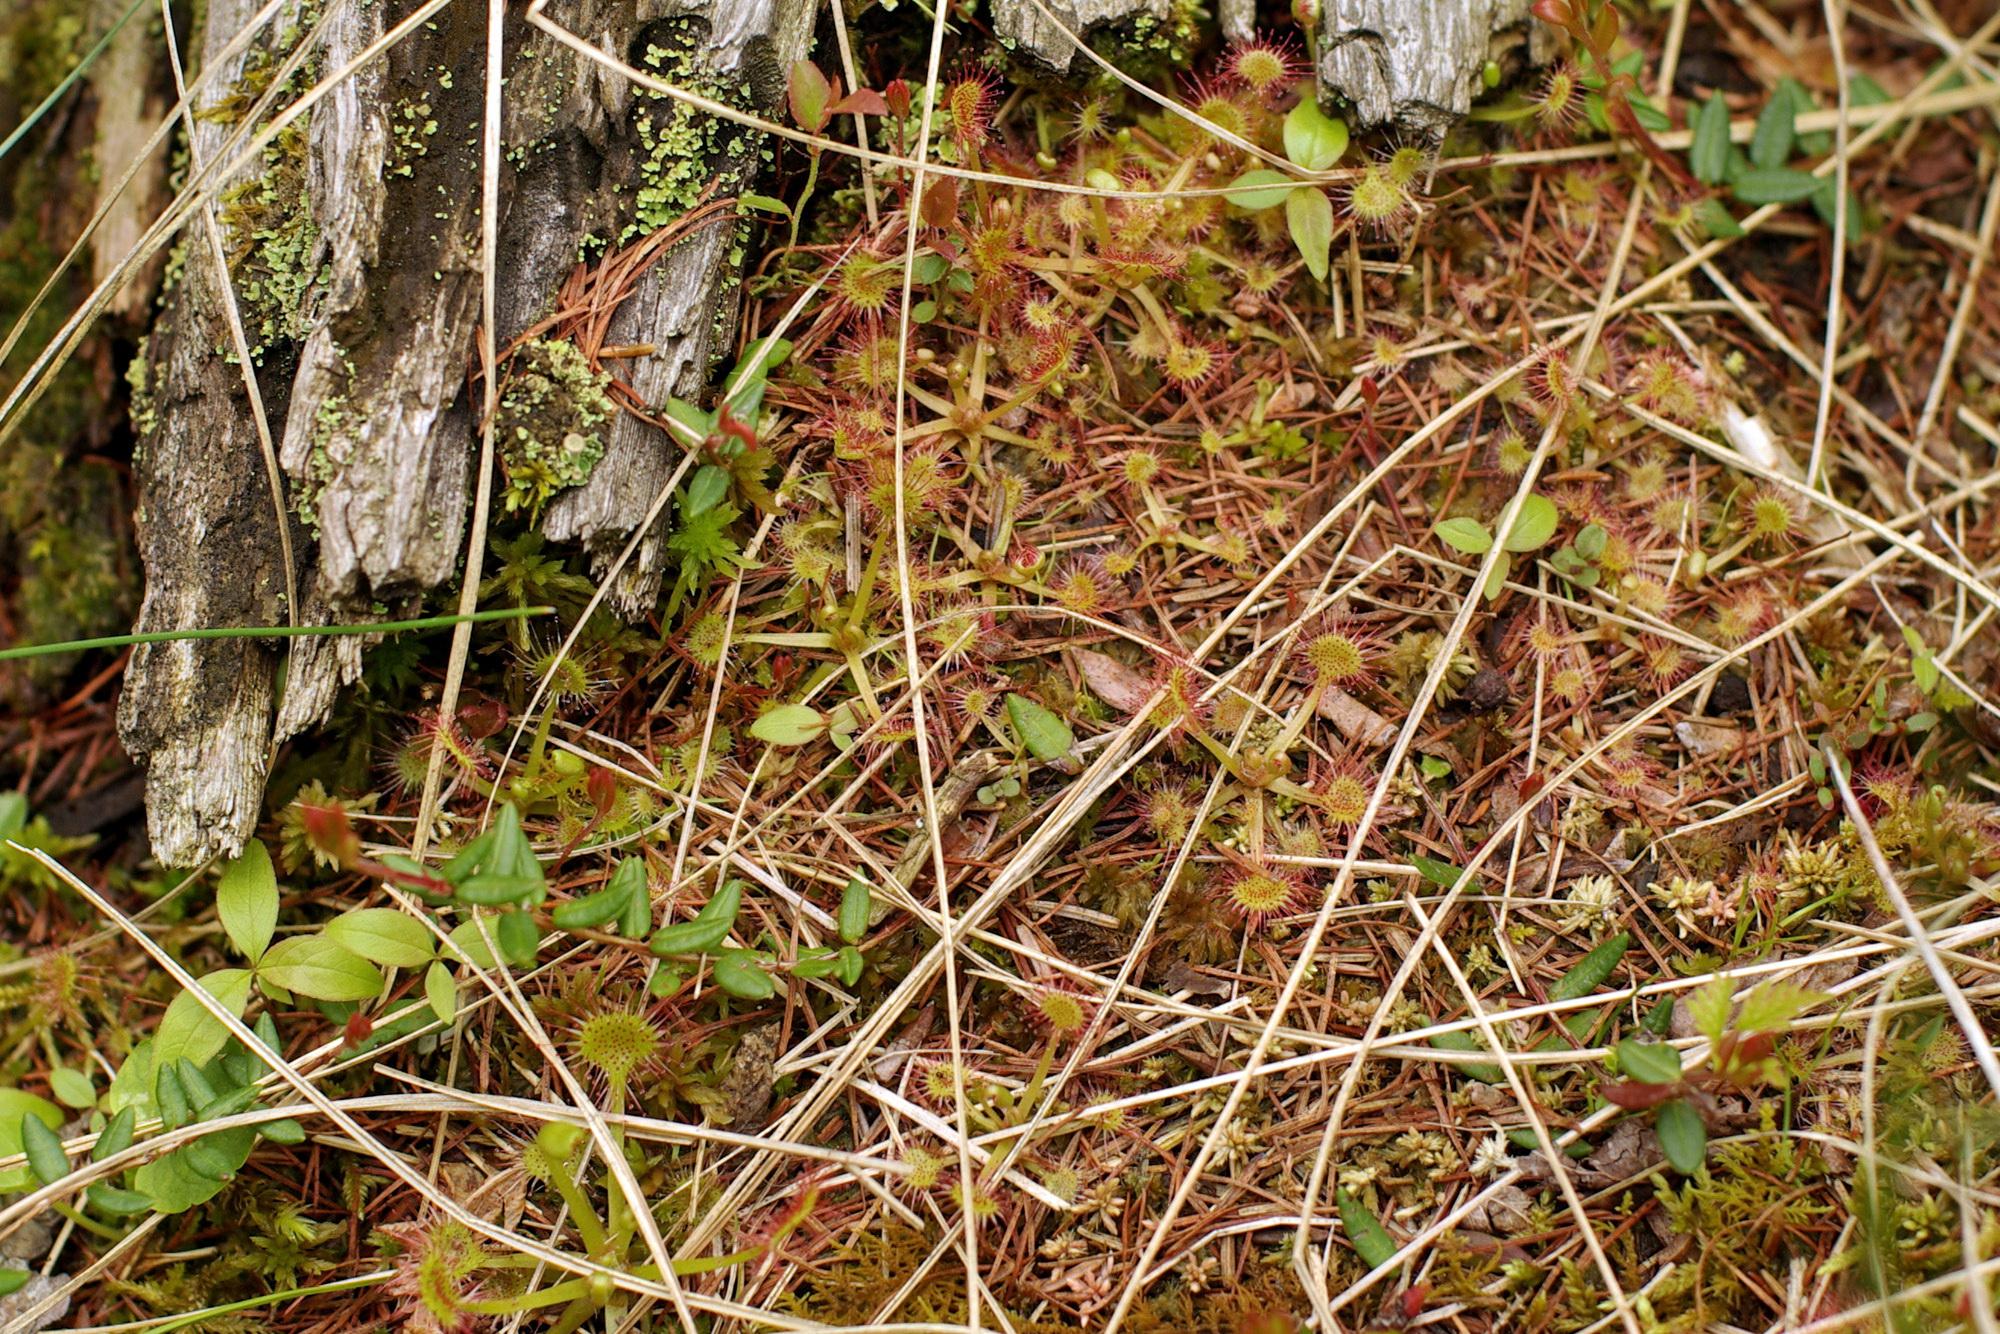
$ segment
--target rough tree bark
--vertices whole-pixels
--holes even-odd
[[[1437,140],[1471,108],[1485,64],[1503,46],[1524,41],[1534,44],[1547,41],[1529,15],[1530,0],[1324,0],[1317,71],[1322,101],[1339,99],[1361,127],[1391,124],[1408,133]]]
[[[263,233],[244,222],[228,238],[233,263],[261,264],[259,289],[287,303],[256,318],[258,380],[280,456],[305,623],[377,620],[454,577],[462,558],[478,432],[467,390],[480,311],[480,135],[486,8],[455,4],[335,90],[306,123],[290,191],[267,191]],[[510,19],[500,192],[498,341],[503,344],[544,315],[579,256],[628,242],[694,204],[750,189],[765,153],[762,135],[689,109],[606,69],[517,18]],[[200,238],[190,238],[181,280],[161,310],[150,345],[151,421],[137,464],[147,590],[139,630],[284,621],[279,530],[254,421],[229,347],[222,282]],[[296,640],[285,657],[253,641],[178,643],[135,652],[121,703],[120,735],[148,769],[149,832],[159,859],[180,866],[236,851],[257,823],[271,745],[321,721],[361,668],[361,639]],[[1494,34],[1520,25],[1528,0],[1327,0],[1319,70],[1323,95],[1350,101],[1362,117],[1434,135],[1467,107]],[[808,52],[817,0],[557,0],[547,15],[602,52],[767,116],[779,113],[788,65]],[[733,340],[744,234],[728,219],[678,239],[617,312],[608,341],[653,349],[620,365],[648,405],[702,392]],[[603,573],[640,525],[682,456],[682,449],[634,414],[610,424],[603,456],[583,484],[557,496],[542,519],[549,537],[584,544]],[[1170,0],[993,0],[994,29],[1019,57],[1048,73],[1082,69],[1077,36],[1118,25],[1139,33],[1168,20]],[[247,69],[269,65],[275,40],[320,40],[311,75],[340,67],[411,11],[413,0],[331,0],[315,37],[298,38],[298,14],[281,20]],[[655,599],[666,561],[663,530],[647,531],[613,588],[616,605],[635,614]],[[252,0],[210,0],[203,46],[211,61],[256,9]],[[212,118],[197,125],[196,150],[216,154],[230,127]],[[292,238],[297,252],[259,259],[272,229]],[[250,82],[240,59],[220,86]],[[239,298],[254,284],[233,272]]]
[[[464,544],[475,427],[466,392],[479,309],[479,132],[485,8],[456,5],[333,93],[310,119],[304,197],[313,249],[298,265],[311,278],[295,344],[276,339],[257,372],[284,469],[295,542],[303,555],[301,620],[368,620],[453,576]],[[686,110],[519,23],[510,28],[500,218],[499,338],[503,343],[542,315],[589,240],[629,240],[633,195],[652,181],[730,195],[750,182],[763,138]],[[228,346],[218,277],[191,244],[185,275],[158,318],[150,352],[154,424],[139,460],[141,547],[149,581],[141,631],[284,620],[277,522],[239,370],[216,353]],[[358,675],[362,642],[348,639],[295,642],[274,720],[275,654],[247,641],[184,643],[139,650],[121,702],[121,736],[148,769],[148,829],[160,860],[180,866],[237,850],[257,821],[270,743],[323,720],[339,688]],[[787,66],[806,52],[812,0],[575,0],[549,7],[549,17],[618,60],[656,60],[664,74],[768,115],[779,109]],[[736,239],[728,226],[695,232],[666,255],[622,312],[617,338],[657,348],[632,366],[633,384],[649,402],[699,389],[733,334]],[[623,417],[588,485],[548,517],[551,531],[610,551],[630,534],[679,456],[663,434]],[[409,4],[343,4],[329,7],[318,70],[337,68],[409,12]],[[205,50],[219,51],[256,8],[249,0],[211,0]],[[623,586],[635,606],[657,587],[663,551],[648,542]],[[204,121],[196,142],[214,152],[227,126]]]

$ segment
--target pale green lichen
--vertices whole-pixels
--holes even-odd
[[[302,524],[316,536],[319,531],[318,500],[336,470],[329,448],[330,443],[345,425],[348,401],[344,394],[335,394],[323,399],[315,414],[310,449],[304,471],[294,489],[293,507]]]
[[[494,428],[506,477],[503,503],[508,512],[523,511],[533,520],[553,493],[584,483],[605,451],[604,438],[597,428],[609,420],[615,408],[608,394],[609,375],[592,367],[588,359],[571,341],[545,338],[531,341],[513,355],[499,397]]]
[[[641,146],[634,219],[621,236],[621,241],[649,233],[672,222],[698,203],[715,176],[746,160],[750,143],[749,132],[663,95],[649,93],[633,124]],[[643,63],[674,85],[714,98],[728,95],[697,61],[692,32],[677,51],[649,42]]]
[[[158,411],[152,390],[152,373],[149,358],[149,336],[142,336],[124,375],[130,392],[129,416],[135,433],[142,438],[150,435],[158,426]]]
[[[414,161],[428,154],[430,139],[438,132],[439,122],[433,117],[431,102],[404,99],[395,104],[390,117],[391,146],[383,175],[408,177],[412,175]]]

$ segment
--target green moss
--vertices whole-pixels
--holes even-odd
[[[581,351],[568,340],[536,339],[514,354],[500,392],[494,430],[506,475],[504,507],[535,517],[553,493],[584,483],[605,449],[598,427],[609,420],[615,409],[607,391],[610,375],[594,369]]]

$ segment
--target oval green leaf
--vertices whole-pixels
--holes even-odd
[[[766,957],[754,950],[734,949],[721,952],[716,958],[713,973],[717,985],[728,994],[740,999],[755,1000],[767,999],[775,994],[776,986],[773,977],[758,964]]]
[[[1006,699],[1006,709],[1009,721],[1022,744],[1031,755],[1045,761],[1058,759],[1068,754],[1075,743],[1075,737],[1068,725],[1054,713],[1037,703],[1018,694],[1009,694]]]
[[[1704,105],[1695,120],[1689,162],[1696,178],[1706,184],[1715,185],[1724,182],[1728,166],[1730,145],[1730,118],[1727,106],[1719,95],[1712,95]]]
[[[1619,1066],[1626,1076],[1641,1083],[1658,1084],[1670,1084],[1678,1082],[1682,1075],[1681,1057],[1675,1048],[1661,1043],[1643,1043],[1629,1038],[1620,1042],[1615,1049]]]
[[[840,938],[850,944],[858,943],[866,933],[871,913],[872,896],[869,884],[858,876],[850,878],[844,890],[838,914],[837,927]]]
[[[1324,282],[1329,272],[1334,223],[1332,206],[1324,191],[1311,186],[1297,186],[1286,195],[1286,212],[1289,233],[1315,281]]]
[[[393,908],[369,908],[350,911],[327,922],[322,930],[325,936],[359,957],[384,967],[411,969],[430,963],[435,953],[434,937],[420,922]]]
[[[332,940],[318,934],[292,937],[277,943],[266,953],[257,970],[258,977],[296,994],[327,1001],[361,1001],[381,995],[385,979],[372,963]]]
[[[433,1014],[440,1022],[451,1023],[456,1011],[456,986],[449,968],[441,961],[433,961],[425,972],[424,983],[426,999]]]
[[[1706,1129],[1699,1112],[1684,1099],[1676,1099],[1661,1105],[1657,1110],[1655,1126],[1662,1150],[1670,1164],[1681,1174],[1690,1175],[1699,1170],[1705,1161]]]
[[[1268,168],[1245,171],[1232,181],[1225,195],[1227,201],[1238,207],[1254,212],[1276,207],[1283,203],[1294,182],[1284,174]]]
[[[153,1042],[153,1058],[157,1066],[171,1066],[184,1058],[202,1066],[220,1052],[230,1038],[229,1030],[194,994],[184,991],[172,999],[156,1030]],[[245,969],[225,969],[212,972],[199,979],[202,989],[233,1016],[240,1018],[249,998],[252,974]]]
[[[94,1085],[88,1074],[71,1067],[56,1067],[49,1072],[49,1084],[58,1101],[72,1109],[90,1108],[97,1101]]]
[[[1433,531],[1438,538],[1454,549],[1466,554],[1482,554],[1491,548],[1492,536],[1485,526],[1470,518],[1458,517],[1444,520],[1434,526]]]
[[[1283,126],[1283,137],[1286,155],[1292,162],[1309,171],[1322,171],[1334,165],[1344,153],[1349,141],[1348,128],[1344,121],[1327,116],[1309,93],[1288,113]]]
[[[1559,512],[1553,502],[1543,496],[1531,494],[1524,499],[1506,540],[1505,547],[1508,552],[1521,553],[1535,550],[1546,544],[1553,535],[1559,522]]]
[[[1820,188],[1820,179],[1810,173],[1786,168],[1765,169],[1755,168],[1738,175],[1732,186],[1735,196],[1743,202],[1757,205],[1797,203],[1808,199]]]
[[[749,729],[751,735],[771,745],[785,747],[808,744],[826,731],[826,716],[810,706],[799,704],[784,704],[766,711],[753,721]]]
[[[218,879],[217,898],[218,915],[230,939],[241,954],[254,963],[268,946],[275,927],[279,905],[279,895],[273,866],[267,851],[260,842],[253,840],[246,843],[241,853],[223,868]]]

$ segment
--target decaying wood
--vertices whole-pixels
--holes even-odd
[[[1088,63],[1069,33],[1084,37],[1101,30],[1130,26],[1139,21],[1157,25],[1170,19],[1170,0],[994,0],[992,7],[995,33],[1012,54],[1044,70],[1060,74],[1078,71]]]
[[[259,374],[294,509],[311,513],[313,528],[300,526],[302,622],[368,621],[453,577],[462,557],[477,432],[468,387],[480,312],[480,154],[485,7],[454,5],[331,93],[309,120],[306,200],[318,239],[307,270],[326,274],[308,300],[301,342],[268,357]],[[189,260],[187,277],[158,321],[152,346],[158,422],[138,462],[148,592],[140,630],[283,621],[277,518],[237,367],[214,354],[229,343],[213,267]],[[237,850],[258,819],[269,744],[320,722],[361,668],[363,640],[294,640],[273,719],[274,653],[245,640],[140,649],[121,698],[121,735],[148,770],[149,827],[159,859],[179,866]],[[498,337],[502,343],[540,319],[588,242],[629,240],[631,200],[648,170],[644,119],[674,115],[674,104],[517,21],[509,27],[499,228]],[[547,15],[619,61],[666,49],[661,73],[768,116],[781,107],[788,64],[806,53],[814,10],[811,0],[558,0]],[[698,229],[667,252],[619,312],[612,339],[656,349],[630,365],[631,384],[646,403],[700,395],[733,337],[742,236],[728,225]],[[683,452],[638,417],[619,417],[589,483],[551,506],[544,525],[554,538],[584,541],[606,564],[639,524]],[[762,136],[695,116],[694,127],[712,150],[694,174],[712,198],[747,189],[761,162]],[[337,69],[397,21],[402,5],[344,4],[328,12],[321,67]],[[654,532],[618,586],[620,604],[634,611],[656,593],[667,552]],[[212,0],[204,45],[217,53],[255,10],[243,0]],[[196,144],[214,152],[227,130],[204,121]]]
[[[1360,126],[1392,124],[1409,133],[1438,139],[1471,108],[1486,62],[1510,45],[1547,41],[1528,15],[1530,0],[1325,0],[1317,69],[1322,100],[1343,103]]]
[[[716,362],[734,341],[743,234],[736,226],[697,228],[647,271],[612,321],[609,338],[615,344],[650,345],[657,350],[630,363],[630,386],[648,404],[662,405],[668,397],[696,398],[707,384]],[[701,80],[734,104],[769,117],[779,111],[790,64],[806,54],[815,6],[810,0],[712,0],[701,8],[676,10],[673,23],[659,29],[660,44],[673,43],[663,64],[670,69],[686,58],[698,62]],[[552,539],[581,541],[593,551],[598,569],[607,569],[644,518],[685,452],[660,431],[629,414],[611,424],[605,456],[586,483],[555,501],[543,527]],[[764,146],[762,133],[717,124],[711,134],[715,149],[713,198],[736,195],[753,181]],[[647,534],[612,590],[616,606],[635,614],[656,597],[666,556],[664,518]]]
[[[148,582],[136,629],[143,632],[200,627],[267,624],[282,617],[283,576],[277,522],[239,368],[216,354],[228,344],[220,275],[202,247],[189,246],[190,259],[150,338],[156,424],[139,441],[135,462],[140,498],[136,527]],[[148,767],[148,828],[157,855],[169,864],[186,865],[238,849],[261,808],[269,741],[274,654],[251,639],[142,645],[134,650],[120,702],[119,729],[128,751]],[[212,57],[256,8],[254,0],[211,0],[208,48]],[[195,127],[194,150],[205,161],[219,150],[228,130],[204,121]]]

